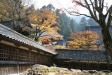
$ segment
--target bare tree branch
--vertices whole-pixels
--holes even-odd
[[[97,3],[98,5],[97,0],[95,0],[95,8],[99,7],[98,6]]]
[[[75,1],[76,3],[85,8],[89,11],[90,14],[91,14],[91,18],[93,18],[95,21],[99,22],[98,18],[97,18],[96,9],[95,9],[96,7],[93,5],[92,1],[90,0],[91,4],[89,4],[87,0],[84,0],[85,1],[85,4],[82,3],[81,1]],[[90,17],[90,16],[87,15],[85,14],[80,14],[78,13],[78,15],[84,15],[84,16]],[[91,5],[93,6],[93,10],[91,9]],[[69,12],[69,14],[72,14]],[[97,0],[96,0],[97,1]],[[97,2],[96,3],[97,3]],[[73,15],[73,14],[72,15]]]
[[[106,18],[112,8],[112,4],[107,11],[107,13],[105,14]]]
[[[107,24],[107,28],[109,28],[111,23],[112,18],[111,13],[110,11],[109,15]]]
[[[102,0],[102,5],[101,3],[102,12],[104,8],[104,0]]]
[[[83,7],[87,8],[88,10],[88,7],[80,2],[81,1],[75,1],[75,2]]]
[[[78,12],[71,12],[66,9],[65,10],[66,12],[71,15],[77,16],[81,16],[82,15],[87,17],[92,18],[91,16],[84,14],[82,14]],[[74,15],[74,13],[75,13],[75,14]]]
[[[98,20],[93,13],[91,9],[89,4],[88,4],[87,0],[85,0],[85,2],[88,7],[88,9],[93,19],[98,22]]]
[[[95,7],[92,1],[93,0],[90,0],[93,10],[96,20],[97,18],[98,20],[97,16]]]
[[[99,8],[103,8],[101,6],[102,1],[101,3],[101,0],[99,0]]]

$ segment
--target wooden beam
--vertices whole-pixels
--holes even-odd
[[[1,40],[0,43],[1,43],[11,46],[15,47],[17,46],[13,43],[5,40]]]
[[[32,51],[37,53],[37,51],[35,50],[30,50]]]
[[[29,48],[22,46],[17,47],[25,50],[29,50]]]

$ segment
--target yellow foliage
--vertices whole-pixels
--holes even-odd
[[[91,45],[97,42],[99,38],[99,34],[98,36],[97,32],[91,31],[87,31],[89,30],[86,31],[73,33],[70,37],[73,41],[68,41],[68,44],[69,48],[82,49],[97,49],[97,46],[95,45]]]
[[[56,45],[55,47],[61,49],[66,49],[68,48],[60,45]]]
[[[8,12],[7,12],[5,4],[2,2],[4,1],[0,1],[0,19],[4,20],[5,18],[6,20],[6,16],[8,15]]]
[[[58,35],[58,32],[57,32],[59,29],[59,27],[55,25],[58,24],[56,20],[58,17],[57,15],[56,17],[56,15],[53,11],[45,9],[41,9],[36,11],[35,10],[30,13],[29,16],[30,21],[34,24],[31,24],[35,27],[33,28],[37,27],[41,32],[46,32],[48,36],[52,36],[53,38],[56,38],[55,36],[54,37],[52,35],[53,33],[53,35]],[[52,34],[50,33],[52,32]]]
[[[45,9],[41,9],[37,11],[32,11],[29,15],[29,17],[32,22],[32,23],[36,23],[34,24],[38,26],[40,25],[46,27],[46,26],[50,26],[50,28],[53,24],[57,24],[56,19],[58,18],[54,12],[50,10]]]
[[[10,20],[8,21],[13,20],[17,19],[16,20],[20,17],[21,14],[22,18],[24,14],[23,11],[21,1],[22,0],[13,1],[15,0],[0,0],[0,16],[1,14],[0,19],[3,20]],[[20,13],[20,11],[21,11],[21,12]],[[18,14],[18,12],[19,12],[19,13]]]

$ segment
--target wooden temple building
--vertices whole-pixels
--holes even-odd
[[[0,24],[0,65],[7,64],[5,65],[10,64],[40,64],[51,65],[52,61],[52,60],[53,55],[57,54],[52,50],[48,50],[48,49],[41,46],[37,44],[37,43],[30,39],[11,29],[7,27]]]
[[[89,69],[103,70],[107,69],[112,70],[112,62],[111,57],[108,55],[109,54],[104,51],[96,50],[74,50],[62,49],[58,49],[56,50],[57,54],[55,57],[54,61],[57,61],[55,62],[58,66],[69,67],[67,68],[72,68],[83,69],[81,70],[86,69],[91,70]]]
[[[103,51],[87,50],[71,50],[61,49],[51,50],[46,48],[39,45],[34,41],[29,38],[24,36],[17,32],[5,26],[0,24],[0,67],[4,65],[6,66],[9,65],[29,65],[38,64],[51,65],[55,63],[58,66],[66,67],[71,68],[88,69],[112,69],[112,62],[110,58],[107,53]]]

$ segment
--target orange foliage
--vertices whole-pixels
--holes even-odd
[[[33,24],[32,24],[35,29],[36,27],[41,31],[37,33],[39,33],[46,32],[46,36],[49,36],[53,38],[55,38],[57,37],[53,35],[58,35],[56,36],[61,35],[57,32],[59,29],[60,28],[56,25],[58,24],[56,20],[58,17],[57,15],[56,17],[56,15],[53,11],[45,9],[39,9],[41,10],[33,11],[29,14],[29,17],[31,21]]]
[[[40,39],[42,42],[42,44],[51,44],[52,43],[51,39],[50,39],[46,37],[41,37]]]
[[[69,48],[82,49],[97,49],[97,45],[91,45],[94,44],[98,41],[99,37],[100,36],[96,33],[98,32],[91,31],[87,31],[89,30],[81,32],[71,33],[73,34],[69,37],[74,41],[68,41],[68,44]]]
[[[37,11],[32,11],[32,13],[30,13],[29,17],[32,23],[34,24],[32,25],[38,27],[38,29],[40,29],[42,31],[46,31],[53,30],[53,29],[52,25],[57,24],[56,19],[58,18],[54,12],[50,10],[45,9],[41,9]]]

